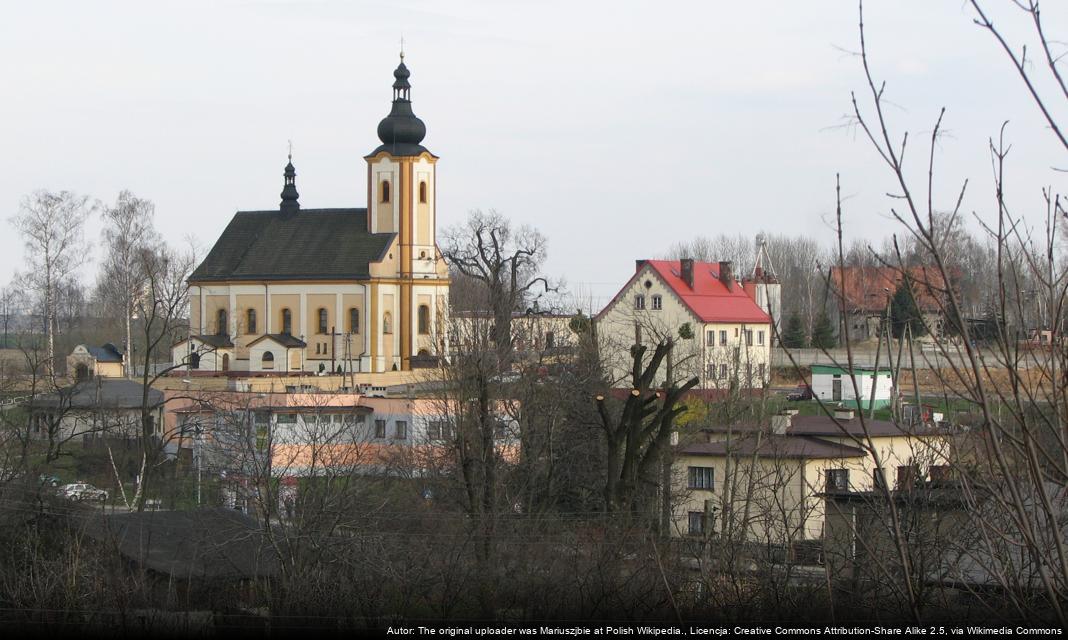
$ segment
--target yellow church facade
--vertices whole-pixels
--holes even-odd
[[[377,127],[381,145],[366,156],[367,208],[301,209],[292,158],[285,168],[281,200],[278,210],[237,212],[216,243],[189,279],[189,335],[173,347],[173,359],[187,370],[262,373],[373,373],[410,370],[433,365],[447,349],[444,321],[448,310],[448,269],[436,244],[436,156],[421,145],[427,128],[411,111],[409,71],[402,60],[394,74],[392,110]]]

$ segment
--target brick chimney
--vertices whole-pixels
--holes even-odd
[[[690,258],[684,258],[680,260],[680,272],[682,280],[688,285],[691,290],[694,288],[694,261]]]
[[[733,290],[733,284],[734,280],[732,270],[732,262],[728,261],[719,261],[719,278],[729,291]]]

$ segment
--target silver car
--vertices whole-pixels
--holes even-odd
[[[105,501],[108,497],[108,491],[96,488],[92,485],[85,483],[73,483],[61,486],[57,493],[62,497],[71,500],[96,500]]]

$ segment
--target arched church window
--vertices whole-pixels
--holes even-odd
[[[390,203],[390,185],[389,181],[385,180],[381,182],[380,192],[381,196],[380,201],[383,203]]]
[[[429,334],[430,316],[430,309],[428,305],[420,305],[418,309],[418,333],[424,335]]]
[[[257,321],[256,310],[251,308],[247,310],[246,329],[246,334],[255,334],[257,331]]]
[[[261,358],[261,369],[274,369],[274,357],[272,352],[268,351],[264,352]]]
[[[419,202],[423,204],[427,203],[427,181],[421,181],[419,187]]]
[[[217,313],[216,335],[228,335],[227,311],[224,309],[219,309]]]
[[[191,369],[199,369],[200,363],[200,355],[194,352],[190,354],[189,361],[189,365]]]
[[[393,334],[392,322],[392,318],[391,313],[387,311],[383,315],[383,328],[382,330],[384,334]]]
[[[326,308],[319,308],[318,311],[318,334],[324,334],[328,333],[328,314]]]
[[[360,322],[359,309],[355,308],[349,308],[349,333],[355,334],[360,332]]]
[[[290,309],[285,308],[281,310],[282,320],[282,333],[288,335],[292,335],[292,315]]]

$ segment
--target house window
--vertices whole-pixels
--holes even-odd
[[[261,359],[261,369],[274,369],[274,357],[272,352],[268,351],[262,354]]]
[[[381,181],[380,192],[381,197],[380,200],[381,203],[390,203],[390,184],[388,180]]]
[[[688,534],[692,536],[702,536],[705,532],[705,513],[700,511],[692,511],[688,513]]]
[[[407,421],[396,421],[395,426],[395,439],[407,439]]]
[[[382,330],[383,334],[393,334],[392,323],[392,318],[391,313],[387,311],[383,315],[383,328]]]
[[[545,345],[547,349],[551,349],[555,347],[555,336],[554,332],[550,331],[545,333]]]
[[[711,380],[715,380],[716,376],[717,368],[715,364],[707,364],[707,378]]]
[[[727,345],[727,331],[725,330],[720,330],[719,334],[720,338],[720,345],[723,346]]]
[[[693,489],[711,490],[714,489],[714,468],[710,467],[688,467],[688,488]]]
[[[765,339],[765,331],[762,330],[758,332],[758,345],[764,345]]]
[[[297,413],[281,413],[276,415],[276,422],[279,424],[297,424]]]
[[[328,334],[328,314],[326,308],[319,308],[318,311],[318,334]]]
[[[826,469],[825,473],[826,481],[826,491],[849,491],[849,471],[846,469]]]
[[[898,491],[907,490],[911,490],[914,486],[916,481],[919,477],[919,469],[914,465],[908,465],[897,467],[897,478],[896,487]]]
[[[658,294],[656,295],[652,295],[651,299],[652,305],[653,310],[662,310],[662,296]]]
[[[432,420],[428,422],[428,436],[431,440],[452,439],[452,430],[449,422],[445,420]]]
[[[708,330],[706,333],[706,346],[715,346],[715,330]]]
[[[256,319],[256,310],[249,308],[246,313],[246,334],[254,334],[257,332]]]
[[[376,419],[374,425],[375,423],[375,438],[386,438],[386,420]]]
[[[644,310],[646,307],[645,302],[645,298],[644,294],[637,294],[634,299],[634,308],[637,310]]]
[[[423,204],[427,203],[427,185],[426,181],[421,181],[419,187],[419,202]]]
[[[758,366],[758,374],[762,384],[765,379],[766,367],[765,363],[759,363]]]
[[[753,331],[748,328],[745,332],[745,338],[746,346],[752,346],[753,342]]]
[[[877,468],[873,470],[873,483],[875,489],[886,489],[886,479],[882,469]]]
[[[286,335],[292,335],[292,315],[290,309],[284,307],[281,312],[282,320],[282,333]]]
[[[429,335],[430,313],[430,309],[428,305],[420,305],[418,309],[418,315],[417,319],[418,323],[418,333],[421,335]]]
[[[725,364],[721,364],[720,363],[719,368],[720,373],[719,378],[724,379],[728,378],[727,377],[727,365]]]
[[[353,334],[359,333],[360,329],[360,322],[359,309],[355,308],[349,308],[349,332]]]
[[[218,309],[217,314],[216,335],[228,335],[228,324],[227,311],[224,309]]]

